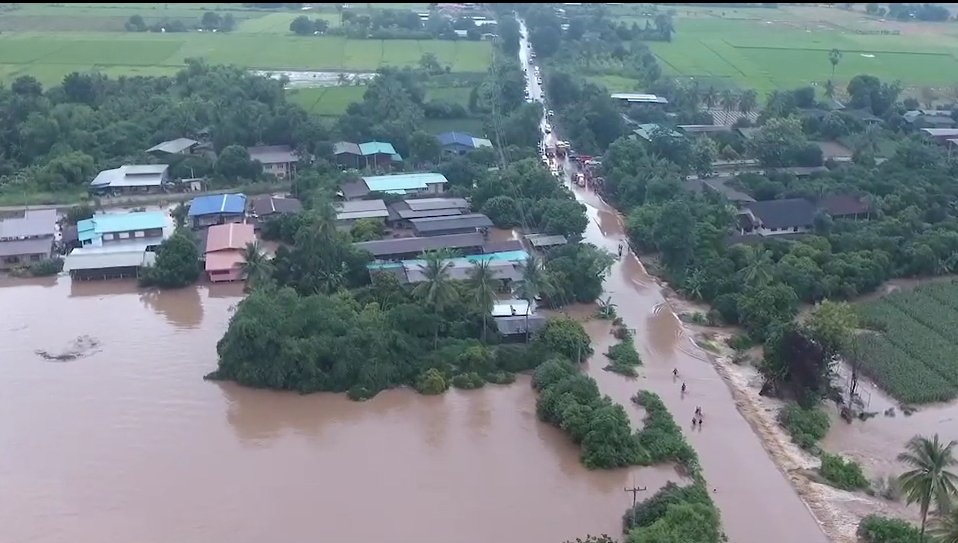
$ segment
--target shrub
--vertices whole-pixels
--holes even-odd
[[[372,397],[376,394],[367,388],[363,386],[357,385],[350,388],[347,392],[347,397],[352,400],[357,401],[363,401]]]
[[[481,388],[485,385],[485,381],[477,372],[471,372],[469,373],[455,375],[451,380],[452,387],[453,386],[460,389],[469,390]]]
[[[858,463],[852,460],[847,460],[839,455],[835,455],[824,453],[821,456],[821,464],[819,468],[820,475],[834,487],[846,490],[853,490],[865,488],[868,484],[861,467]]]
[[[634,376],[637,374],[635,367],[641,365],[641,359],[632,342],[630,335],[627,335],[625,340],[610,347],[606,356],[613,362],[604,369],[625,375]]]
[[[418,392],[428,395],[434,395],[441,394],[447,390],[449,385],[442,373],[438,370],[434,368],[430,368],[421,374],[416,381],[415,387]]]
[[[778,417],[779,422],[791,436],[794,442],[804,449],[814,449],[818,441],[824,438],[828,430],[830,423],[826,414],[816,407],[810,408],[803,408],[796,404],[790,404],[781,411]]]
[[[868,515],[861,521],[856,532],[859,538],[865,543],[919,543],[921,538],[919,530],[905,521],[874,515]]]
[[[487,382],[494,384],[498,384],[502,385],[514,383],[516,379],[516,375],[514,373],[506,371],[498,371],[487,374],[485,378]]]
[[[739,351],[749,349],[753,344],[751,338],[747,334],[741,333],[743,334],[737,334],[729,338],[726,342],[730,348]]]
[[[61,272],[64,265],[64,260],[58,256],[53,258],[37,262],[31,263],[28,269],[30,275],[37,277],[55,275]]]
[[[652,392],[643,390],[633,397],[632,401],[645,409],[646,415],[643,421],[643,429],[637,433],[637,437],[643,457],[641,463],[646,466],[667,461],[674,461],[685,467],[693,477],[698,475],[699,468],[697,455],[693,448],[687,443],[681,431],[659,396]]]
[[[542,330],[536,334],[535,342],[548,349],[571,360],[582,361],[588,358],[593,352],[590,338],[580,323],[568,317],[551,318]]]
[[[647,527],[663,516],[670,505],[682,503],[693,503],[710,504],[711,500],[705,488],[699,484],[694,484],[686,486],[680,486],[670,480],[654,494],[645,500],[636,504],[634,508],[629,508],[623,516],[623,531],[627,532],[636,527]]]

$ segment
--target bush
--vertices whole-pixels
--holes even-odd
[[[190,233],[182,229],[178,229],[171,237],[162,242],[157,252],[155,265],[144,268],[140,281],[145,286],[155,285],[164,288],[179,288],[189,285],[196,281],[199,275],[199,254],[195,243]]]
[[[859,538],[865,543],[919,543],[921,538],[919,530],[910,524],[902,520],[883,517],[876,515],[868,515],[861,521],[856,532]]]
[[[719,514],[703,484],[699,482],[683,487],[670,482],[651,497],[627,511],[623,518],[624,531],[628,533],[627,543],[646,543],[666,541],[684,542],[717,543],[724,540],[721,531]]]
[[[30,275],[36,277],[55,275],[62,271],[64,265],[64,261],[61,257],[57,256],[52,258],[29,264],[28,270]]]
[[[627,334],[627,337],[622,341],[610,347],[606,356],[613,362],[604,369],[629,376],[634,376],[637,374],[635,368],[642,364],[641,359],[632,342],[631,334]]]
[[[743,333],[741,334],[737,334],[729,338],[726,342],[729,347],[737,351],[747,350],[754,344],[750,337],[747,334]]]
[[[469,373],[455,375],[451,380],[452,387],[453,386],[460,389],[469,390],[481,388],[485,385],[485,381],[477,372],[471,372]]]
[[[590,338],[580,323],[568,317],[557,317],[549,320],[543,329],[536,334],[535,342],[547,349],[568,359],[580,362],[588,358],[593,352]]]
[[[692,477],[697,477],[699,473],[699,467],[697,455],[693,448],[687,443],[681,431],[659,396],[652,392],[642,390],[631,400],[645,409],[646,415],[643,421],[643,429],[638,432],[637,436],[642,456],[641,465],[648,465],[656,464],[668,461],[674,461],[686,468]]]
[[[430,368],[421,374],[417,380],[415,386],[416,390],[422,394],[429,395],[436,395],[441,394],[447,390],[449,385],[442,373],[438,370],[434,368]]]
[[[520,372],[530,370],[536,368],[542,359],[541,354],[535,349],[527,345],[509,344],[504,344],[496,347],[494,355],[494,359],[496,367],[506,372]]]
[[[821,456],[821,464],[819,468],[820,475],[833,486],[845,490],[854,490],[866,488],[868,484],[861,467],[858,463],[852,460],[847,460],[839,455],[835,455],[824,453]]]
[[[781,411],[778,417],[779,422],[791,436],[793,441],[801,447],[810,450],[815,448],[818,441],[826,436],[830,423],[827,415],[817,407],[811,408],[803,408],[796,404],[790,404]]]
[[[358,385],[350,388],[347,392],[347,397],[352,400],[357,401],[363,401],[373,397],[375,394],[374,392],[363,386]]]
[[[636,504],[634,508],[629,508],[623,516],[623,531],[627,532],[636,527],[647,527],[663,516],[670,505],[682,503],[694,503],[711,504],[709,494],[701,484],[694,484],[686,486],[679,486],[675,482],[669,481],[653,495],[645,500]]]
[[[488,383],[503,385],[514,383],[516,379],[516,375],[514,373],[505,371],[498,371],[487,374],[485,378]]]

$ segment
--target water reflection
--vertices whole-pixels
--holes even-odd
[[[201,298],[198,287],[191,286],[180,289],[164,290],[151,288],[139,291],[139,298],[142,303],[156,313],[164,316],[169,323],[179,328],[190,329],[198,327],[202,321],[203,311]]]

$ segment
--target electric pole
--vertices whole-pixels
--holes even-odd
[[[624,488],[625,492],[632,492],[632,507],[631,509],[632,513],[633,527],[635,523],[635,511],[637,500],[637,496],[638,492],[642,492],[646,491],[646,487],[633,486],[632,488]]]

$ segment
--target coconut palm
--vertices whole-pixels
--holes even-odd
[[[832,49],[829,53],[829,60],[831,64],[832,68],[832,75],[834,78],[835,70],[840,61],[842,57],[842,52],[837,49]]]
[[[527,318],[532,309],[536,299],[542,294],[551,290],[551,282],[549,277],[540,258],[532,253],[521,267],[521,274],[522,278],[518,287],[518,293],[522,298],[528,302],[529,307],[526,313]],[[526,327],[526,338],[528,341],[528,324]]]
[[[756,91],[752,89],[748,89],[742,93],[739,97],[738,103],[739,109],[742,114],[747,115],[757,107],[757,95]]]
[[[946,444],[939,441],[939,437],[936,433],[932,439],[916,436],[909,440],[905,447],[905,451],[898,455],[898,460],[914,468],[899,475],[899,480],[908,504],[919,503],[921,515],[921,537],[923,541],[928,513],[933,503],[939,514],[947,514],[950,509],[952,496],[958,495],[958,475],[948,470],[949,467],[958,464],[953,455],[953,450],[958,443],[953,440]]]
[[[744,279],[747,284],[758,287],[765,286],[771,281],[772,275],[773,260],[771,251],[766,250],[759,253],[753,252],[752,257],[748,265],[745,269]]]
[[[246,244],[243,251],[243,260],[240,265],[243,276],[247,281],[248,288],[252,288],[261,284],[269,278],[271,274],[271,263],[269,259],[262,250],[260,243],[257,240]]]
[[[725,113],[728,114],[732,112],[736,107],[738,102],[734,93],[730,89],[726,89],[722,91],[720,102]]]
[[[825,96],[830,99],[834,99],[835,89],[834,84],[832,80],[828,79],[825,84],[824,91]]]
[[[958,504],[953,504],[948,514],[935,518],[931,524],[930,534],[935,538],[936,543],[958,543]]]
[[[432,251],[424,255],[424,263],[419,265],[425,279],[413,289],[413,295],[432,308],[436,318],[434,340],[434,346],[438,348],[438,337],[440,322],[440,315],[444,307],[451,302],[455,294],[455,290],[450,275],[452,263],[446,258],[446,254],[440,251]]]
[[[704,91],[702,99],[707,108],[710,109],[714,106],[716,102],[718,97],[718,93],[714,86],[711,85]]]
[[[474,297],[474,299],[482,315],[482,341],[486,341],[487,325],[487,320],[490,312],[495,301],[495,292],[497,280],[491,267],[489,260],[481,260],[474,263],[473,267],[469,273],[469,278],[468,282]]]

